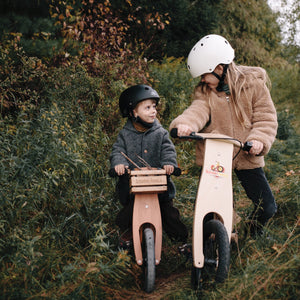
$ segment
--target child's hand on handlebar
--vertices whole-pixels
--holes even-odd
[[[114,169],[118,176],[124,175],[125,173],[125,167],[126,169],[129,167],[122,164],[118,164],[120,165],[116,165]]]
[[[194,130],[188,125],[183,124],[179,124],[178,126],[177,124],[177,134],[179,137],[182,136],[189,136]]]
[[[252,146],[249,152],[247,153],[254,155],[258,155],[262,152],[263,148],[263,143],[259,141],[255,140],[251,140],[250,142],[252,142]]]
[[[163,168],[165,170],[167,175],[171,175],[172,174],[174,170],[174,166],[170,165],[164,165]]]

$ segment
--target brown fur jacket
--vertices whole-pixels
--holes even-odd
[[[253,140],[257,140],[263,143],[264,147],[262,153],[258,156],[249,155],[242,151],[233,162],[233,167],[239,170],[244,169],[252,169],[264,166],[264,157],[269,151],[275,139],[277,131],[277,117],[275,108],[268,89],[266,85],[266,73],[264,69],[256,67],[239,66],[247,78],[245,87],[239,100],[248,118],[250,126],[246,128],[237,119],[231,99],[226,99],[225,92],[216,93],[212,92],[205,94],[202,90],[201,86],[197,86],[194,91],[193,100],[191,104],[184,112],[171,122],[170,126],[170,130],[180,124],[185,124],[191,126],[195,132],[213,132],[227,135],[237,139],[243,142]],[[201,166],[203,162],[203,142],[197,142],[196,149],[196,163]],[[245,89],[250,97],[246,99]]]

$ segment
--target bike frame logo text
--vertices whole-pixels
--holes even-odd
[[[210,168],[206,170],[206,173],[213,175],[217,177],[224,176],[225,174],[225,170],[224,166],[223,166],[218,162],[215,163],[217,164],[212,164]]]

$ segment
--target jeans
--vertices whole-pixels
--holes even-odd
[[[255,168],[257,169],[241,170],[234,170],[245,191],[247,195],[252,201],[254,205],[254,209],[250,215],[250,219],[256,221],[261,225],[265,225],[270,218],[277,212],[277,206],[273,195],[264,172],[262,168]]]

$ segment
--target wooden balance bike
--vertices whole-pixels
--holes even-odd
[[[219,134],[205,133],[193,133],[189,136],[181,136],[180,139],[188,139],[203,140],[205,145],[204,160],[195,203],[195,209],[194,213],[192,246],[193,262],[191,278],[193,288],[198,289],[202,287],[202,281],[212,279],[218,282],[222,282],[227,278],[230,264],[230,241],[232,236],[233,214],[232,170],[233,151],[233,147],[236,146],[245,151],[249,151],[251,147],[251,143],[247,142],[244,144],[237,140],[227,136]],[[171,131],[171,137],[178,137],[176,128]]]
[[[162,224],[160,207],[159,203],[158,194],[167,191],[167,176],[165,170],[152,168],[148,166],[149,167],[137,168],[134,170],[127,170],[130,177],[130,193],[134,195],[134,201],[132,225],[133,245],[136,262],[139,265],[143,267],[144,283],[144,289],[147,293],[151,293],[155,287],[155,266],[159,264],[161,259],[162,235]],[[176,168],[173,174],[179,176],[181,172],[179,168]]]

